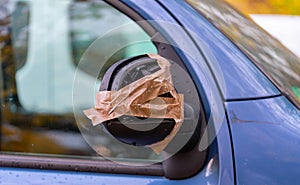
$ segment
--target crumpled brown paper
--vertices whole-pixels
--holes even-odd
[[[142,78],[124,87],[117,91],[99,91],[96,96],[96,103],[95,107],[84,111],[84,114],[91,120],[93,125],[95,126],[104,122],[124,115],[151,118],[167,118],[174,119],[175,125],[169,135],[161,141],[148,146],[157,154],[161,153],[164,149],[171,141],[179,130],[184,120],[184,98],[183,94],[178,94],[174,88],[170,71],[170,64],[168,60],[156,54],[149,54],[148,56],[156,60],[161,69],[153,74],[145,76]],[[173,97],[158,97],[166,93],[170,93]],[[163,104],[156,102],[161,102],[164,101]]]

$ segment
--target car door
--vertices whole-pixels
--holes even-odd
[[[2,93],[1,102],[2,106],[1,119],[1,179],[2,183],[55,184],[63,183],[68,184],[96,183],[109,184],[202,184],[233,183],[233,164],[229,133],[222,99],[210,70],[204,58],[191,38],[161,4],[155,1],[96,1],[71,1],[67,0],[39,1],[5,1],[1,7],[1,56],[2,72],[1,89]],[[129,147],[125,144],[118,142],[101,127],[94,129],[83,115],[82,111],[94,105],[95,95],[104,79],[105,73],[117,62],[124,59],[150,53],[156,53],[172,61],[179,70],[172,73],[175,85],[186,97],[187,110],[192,110],[191,121],[185,121],[188,131],[184,130],[177,138],[181,142],[181,136],[189,135],[169,157],[155,154],[151,149],[137,146]],[[183,179],[177,181],[171,179]],[[190,115],[188,111],[185,115]]]

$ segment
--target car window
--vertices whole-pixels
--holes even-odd
[[[0,2],[0,59],[1,63],[0,78],[1,104],[1,152],[10,154],[60,156],[72,156],[89,157],[98,155],[85,141],[79,131],[73,114],[72,87],[75,74],[88,83],[81,88],[95,88],[88,85],[96,81],[99,86],[101,78],[108,67],[121,59],[146,53],[157,53],[156,48],[145,31],[132,20],[124,14],[102,1],[41,0],[12,1],[6,0]],[[137,159],[148,160],[152,159],[151,153],[135,154],[117,147],[113,150],[99,146],[99,150],[106,151],[112,157]],[[130,30],[114,31],[109,37],[101,38],[106,34],[124,24],[131,24]],[[104,69],[100,74],[95,67],[97,62],[102,62],[102,58],[108,60]],[[105,55],[110,51],[116,49],[121,42],[129,45],[121,48],[112,56]],[[81,104],[83,110],[88,107],[93,107],[95,101],[86,101]],[[89,61],[83,65],[79,65],[83,56]],[[142,43],[132,44],[132,41],[138,39],[145,41]],[[108,144],[113,141],[108,138],[100,138]],[[97,44],[106,47],[97,48]],[[90,48],[93,43],[94,47]]]
[[[300,59],[287,49],[279,42],[273,38],[267,33],[257,26],[254,22],[242,15],[234,9],[226,2],[217,0],[205,0],[201,1],[197,0],[187,0],[191,5],[202,13],[206,17],[217,27],[222,31],[238,46],[249,56],[250,56],[258,67],[280,88],[283,93],[287,94],[287,96],[296,102],[300,103]]]

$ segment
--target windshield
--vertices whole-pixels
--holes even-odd
[[[252,59],[255,63],[280,89],[280,90],[299,105],[300,101],[300,59],[296,56],[279,42],[264,31],[251,20],[242,15],[234,9],[227,3],[221,0],[187,0],[192,6],[198,10],[214,24],[219,29],[224,33],[242,50]]]

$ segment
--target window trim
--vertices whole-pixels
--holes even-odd
[[[163,176],[163,171],[160,164],[147,165],[143,166],[135,166],[133,169],[130,165],[126,165],[114,163],[110,161],[104,160],[95,160],[75,158],[66,158],[35,156],[18,155],[6,154],[0,154],[0,166],[3,167],[26,168],[38,169],[49,170],[62,170],[67,171],[90,172],[95,172],[121,174],[147,175],[158,176]]]

